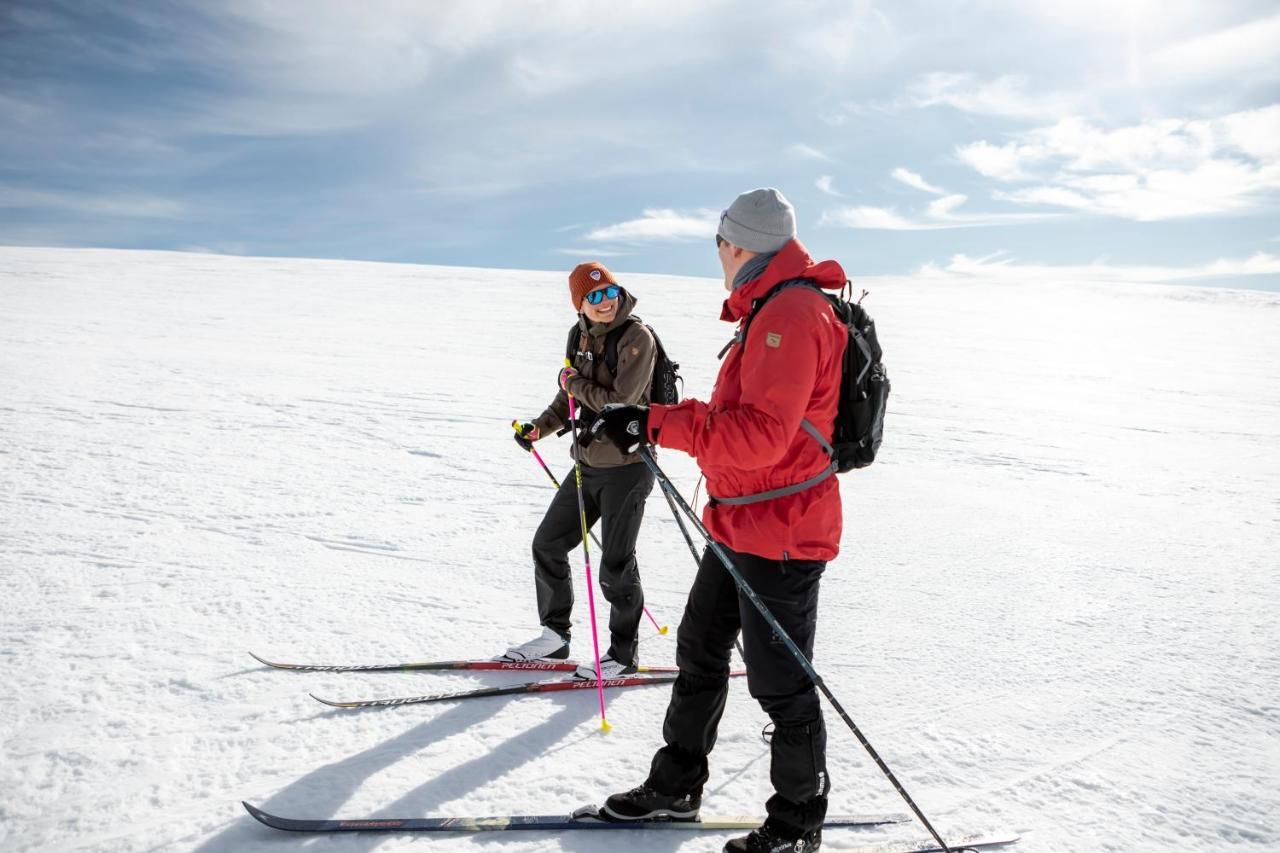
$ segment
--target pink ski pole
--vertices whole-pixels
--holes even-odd
[[[528,449],[546,473],[557,490],[561,485],[548,466],[535,448],[531,446]],[[643,611],[660,635],[666,635],[669,631],[669,626],[659,624],[645,604]],[[602,552],[603,547],[600,541],[595,535],[593,531],[587,531],[591,539]],[[517,421],[513,421],[512,426],[518,433],[521,427]],[[573,418],[573,407],[571,402],[571,418]]]
[[[594,597],[594,588],[587,540],[588,530],[582,493],[582,484],[581,463],[575,457],[575,474],[583,544],[586,578],[596,671],[597,688],[601,718],[601,727],[604,732],[610,731],[611,727],[607,720],[605,706],[598,640],[598,635]],[[576,408],[574,396],[568,395],[569,412],[575,450],[577,448]]]

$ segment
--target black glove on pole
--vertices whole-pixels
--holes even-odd
[[[636,405],[610,404],[604,406],[591,426],[591,436],[598,436],[602,433],[624,453],[635,453],[641,445],[648,445],[647,421],[649,412],[648,407]]]

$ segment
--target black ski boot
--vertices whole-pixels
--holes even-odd
[[[816,829],[797,837],[793,834],[783,832],[767,820],[764,825],[743,837],[730,840],[723,849],[724,853],[809,853],[821,847],[821,829]]]
[[[609,820],[622,821],[634,821],[667,818],[675,820],[696,820],[700,807],[701,790],[678,796],[664,795],[645,784],[624,793],[614,794],[607,799],[602,809],[602,816]]]

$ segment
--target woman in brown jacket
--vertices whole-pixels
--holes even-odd
[[[579,315],[569,337],[572,365],[561,372],[559,393],[541,415],[521,427],[515,440],[528,450],[532,442],[569,426],[568,395],[572,393],[578,407],[579,433],[607,403],[648,404],[657,350],[651,331],[631,315],[636,301],[601,263],[591,262],[578,265],[569,276],[570,301]],[[582,467],[582,494],[588,528],[602,519],[602,554],[598,573],[601,590],[611,606],[609,649],[601,659],[601,676],[606,679],[635,672],[638,661],[637,635],[645,604],[634,550],[647,498],[655,484],[653,475],[637,454],[625,454],[611,442],[602,440],[573,446],[570,451]],[[569,656],[573,591],[568,555],[582,540],[575,476],[565,476],[531,543],[538,609],[543,632],[531,641],[509,648],[504,656],[512,660],[564,659]],[[576,673],[581,678],[595,678],[594,661],[583,664]],[[608,363],[616,346],[616,370]]]

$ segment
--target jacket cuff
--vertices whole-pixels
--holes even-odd
[[[648,416],[646,420],[649,443],[656,445],[659,443],[659,435],[663,421],[670,407],[662,404],[652,404],[649,408]]]
[[[589,381],[577,373],[575,373],[564,382],[563,390],[568,394],[574,397],[580,407],[583,403],[579,392],[575,392],[574,388],[580,388],[582,383]]]
[[[540,438],[545,438],[558,430],[562,424],[554,412],[550,410],[546,410],[543,414],[534,419],[532,422],[539,431]]]

